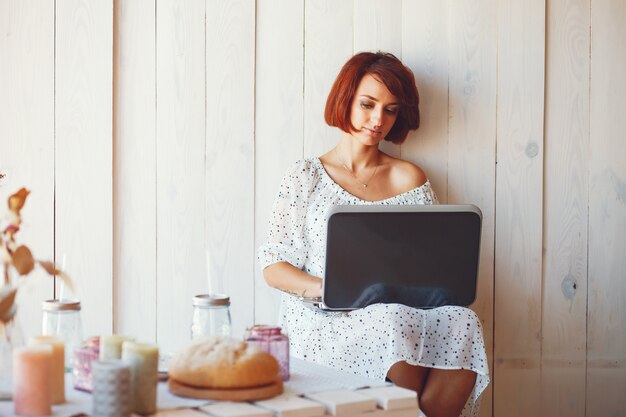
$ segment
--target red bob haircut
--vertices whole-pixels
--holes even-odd
[[[362,78],[368,73],[384,84],[387,88],[399,101],[399,109],[398,116],[392,128],[384,139],[393,143],[400,144],[406,139],[409,131],[417,129],[420,121],[419,112],[419,96],[413,74],[410,69],[405,66],[393,54],[381,52],[363,52],[355,55],[346,62],[340,71],[334,83],[327,99],[324,116],[327,124],[339,128],[348,133],[356,130],[350,120],[350,114],[352,102]]]

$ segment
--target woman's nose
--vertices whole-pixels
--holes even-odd
[[[374,110],[371,115],[371,119],[372,121],[377,127],[381,125],[382,121],[382,111],[378,110]]]

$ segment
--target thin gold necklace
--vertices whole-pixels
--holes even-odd
[[[372,174],[369,178],[367,182],[363,183],[365,182],[360,181],[353,171],[349,168],[347,166],[339,157],[339,156],[335,147],[334,150],[335,156],[337,160],[343,167],[363,188],[367,188],[369,184],[377,172],[378,168],[380,164],[378,161]]]

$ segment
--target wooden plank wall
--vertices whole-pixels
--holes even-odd
[[[0,209],[3,216],[6,207],[5,198],[23,186],[32,191],[23,210],[23,222],[18,238],[29,247],[36,258],[50,260],[54,258],[54,66],[54,3],[42,4],[36,0],[26,1],[0,1],[0,173],[6,176],[0,180]],[[30,335],[41,332],[41,304],[31,300],[51,299],[53,292],[53,281],[41,269],[34,271],[18,293],[19,321],[25,334]]]
[[[230,295],[233,306],[241,306],[231,310],[234,334],[242,335],[245,328],[253,323],[254,290],[253,279],[255,269],[254,242],[254,186],[255,68],[255,22],[256,6],[254,0],[227,1],[214,6],[212,1],[207,3],[206,24],[206,76],[205,205],[206,228],[205,232],[206,252],[210,254],[209,273],[213,292],[222,292]]]
[[[156,277],[157,283],[157,341],[165,352],[173,351],[190,338],[191,300],[194,294],[203,292],[207,287],[205,267],[205,199],[203,191],[205,187],[205,135],[205,0],[184,1],[165,0],[156,2],[156,131],[157,271]]]
[[[55,21],[54,113],[55,117],[54,179],[55,217],[55,258],[60,264],[66,258],[65,267],[72,277],[82,306],[81,316],[85,324],[85,335],[111,333],[113,314],[101,314],[112,310],[112,234],[112,187],[113,167],[112,163],[113,29],[113,0],[66,0],[56,2]],[[57,288],[59,294],[64,290]]]
[[[420,128],[415,132],[410,133],[406,141],[402,146],[401,157],[417,164],[426,172],[441,203],[446,203],[448,199],[447,187],[448,122],[448,25],[449,1],[431,2],[427,0],[403,2],[402,25],[402,60],[414,73],[420,97]]]
[[[257,10],[255,108],[255,161],[254,224],[255,248],[259,247],[265,239],[272,203],[287,165],[303,157],[304,108],[303,81],[304,49],[304,0],[257,0]],[[261,272],[255,264],[254,320],[258,323],[275,323],[279,313],[279,295],[265,283]],[[280,17],[284,15],[292,17],[286,20]],[[276,109],[290,109],[287,111],[280,111]]]
[[[156,197],[157,192],[156,141],[156,66],[155,19],[156,5],[154,0],[120,1],[115,3],[114,84],[114,94],[113,171],[114,246],[113,267],[114,286],[113,293],[113,324],[115,331],[121,334],[131,334],[141,340],[156,341],[156,330],[157,260]]]
[[[626,258],[624,254],[626,243],[626,150],[625,142],[626,120],[624,116],[626,91],[623,75],[626,71],[626,27],[626,3],[616,0],[592,1],[591,16],[592,37],[591,42],[590,131],[588,148],[590,155],[587,160],[589,192],[587,332],[587,377],[586,416],[626,416],[626,401],[625,397],[626,377],[626,294]]]
[[[402,146],[384,144],[386,152],[414,161],[426,170],[442,202],[477,204],[484,217],[478,301],[472,306],[482,320],[493,382],[483,397],[481,416],[551,415],[574,416],[625,415],[626,358],[625,277],[626,186],[624,124],[626,53],[626,5],[621,0],[443,1],[415,0],[232,0],[58,0],[54,2],[0,0],[0,172],[7,175],[0,183],[1,199],[23,184],[33,191],[26,209],[23,237],[39,258],[64,259],[83,303],[85,335],[118,332],[156,343],[169,353],[188,341],[192,295],[219,290],[232,296],[233,333],[240,336],[248,324],[276,322],[279,294],[266,286],[256,264],[256,249],[264,240],[272,202],[285,169],[298,159],[320,155],[335,144],[340,134],[323,123],[323,109],[328,91],[341,65],[356,51],[384,49],[397,55],[414,71],[421,95],[422,125]],[[53,296],[52,284],[39,272],[20,293],[20,316],[26,336],[39,332],[40,300]]]
[[[546,12],[546,69],[544,158],[543,279],[541,375],[541,388],[540,415],[585,416],[585,376],[587,293],[588,168],[589,122],[589,24],[590,0],[548,1]]]
[[[527,398],[539,398],[541,391],[540,359],[541,355],[542,255],[542,239],[544,75],[544,19],[545,5],[543,0],[522,1],[507,0],[499,2],[498,19],[499,24],[498,43],[496,188],[494,323],[494,415],[522,416],[539,414],[539,403]]]
[[[465,2],[461,6],[450,9],[449,60],[449,92],[448,155],[447,168],[448,182],[447,195],[449,203],[471,203],[479,206],[483,214],[483,223],[479,269],[478,296],[472,307],[481,319],[491,370],[493,366],[494,314],[493,308],[494,280],[494,242],[495,230],[496,134],[497,48],[496,11],[496,0],[482,0],[475,2]],[[481,415],[486,416],[492,415],[492,398],[494,385],[490,384],[484,395],[481,406]]]

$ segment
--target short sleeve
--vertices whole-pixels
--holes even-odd
[[[310,162],[302,160],[298,162],[289,168],[282,180],[276,197],[274,201],[268,227],[266,242],[258,250],[257,257],[258,263],[261,269],[278,262],[287,262],[296,267],[302,269],[307,258],[309,247],[305,234],[306,216],[309,198],[312,188],[312,176]]]
[[[422,188],[423,188],[423,190],[424,198],[423,196],[424,204],[429,205],[438,205],[439,203],[438,199],[431,185],[430,181],[427,181]]]

